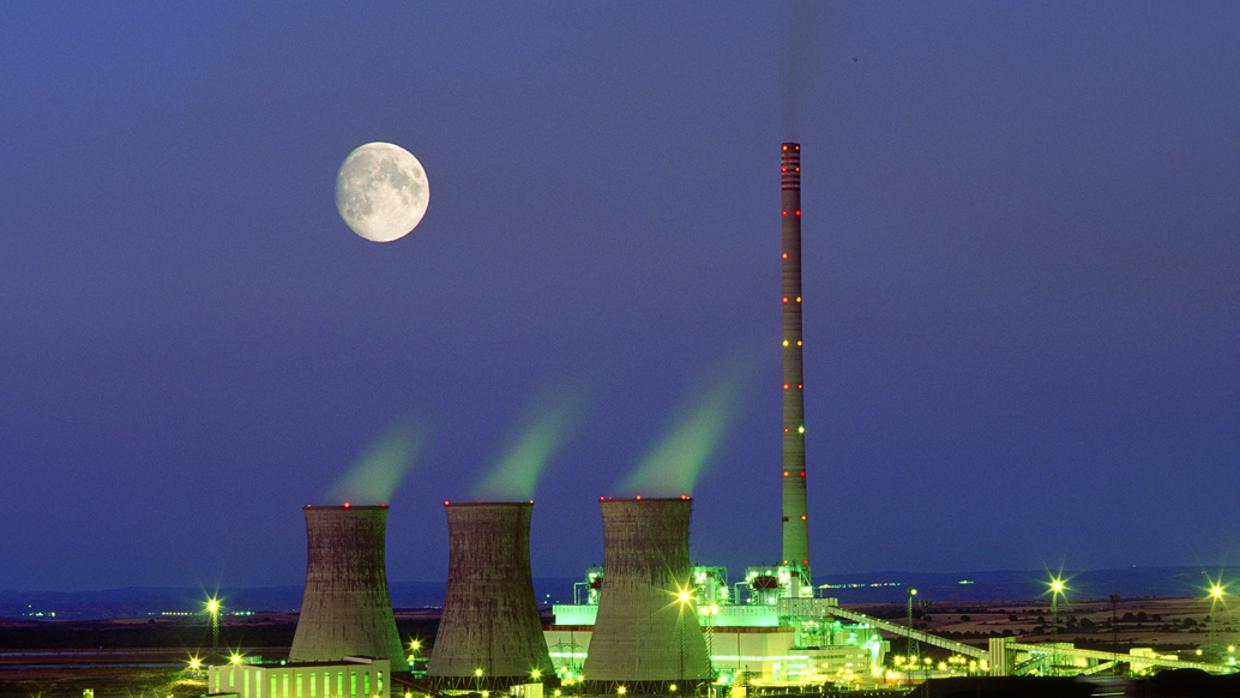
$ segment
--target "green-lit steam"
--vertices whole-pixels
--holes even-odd
[[[539,478],[557,449],[561,447],[577,412],[577,401],[573,399],[561,399],[546,409],[523,429],[514,444],[473,490],[474,498],[489,500],[527,500],[533,498]]]
[[[743,371],[733,370],[724,376],[696,402],[681,413],[667,434],[628,475],[620,486],[620,491],[627,494],[659,496],[673,496],[691,493],[704,467],[720,445],[723,436],[735,418],[746,383]]]
[[[328,501],[335,502],[348,500],[356,503],[387,503],[427,443],[427,431],[424,425],[414,425],[406,423],[388,430],[363,451],[350,466],[347,472],[336,481],[329,491]]]

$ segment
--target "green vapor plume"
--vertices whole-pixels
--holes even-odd
[[[362,451],[345,472],[332,486],[328,495],[328,501],[333,502],[345,500],[360,503],[387,503],[398,486],[424,448],[428,439],[426,427],[406,423],[389,429]]]
[[[473,490],[473,497],[485,500],[527,500],[533,498],[539,479],[557,449],[564,445],[564,437],[573,423],[577,410],[577,400],[565,398],[555,402],[524,428],[516,442]]]
[[[655,496],[674,496],[691,493],[703,469],[720,444],[725,433],[734,420],[746,385],[743,372],[734,368],[727,373],[693,405],[683,410],[667,434],[628,475],[621,484],[620,491],[627,494]]]

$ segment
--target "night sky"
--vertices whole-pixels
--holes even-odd
[[[135,585],[297,585],[305,574],[304,503],[331,501],[346,470],[375,449],[417,460],[391,496],[388,561],[391,579],[443,579],[448,555],[442,499],[469,499],[530,425],[547,427],[549,464],[537,486],[532,548],[536,576],[574,576],[602,559],[597,496],[621,493],[636,467],[703,403],[717,441],[695,486],[694,558],[733,567],[776,559],[779,545],[779,142],[803,141],[806,379],[810,530],[815,576],[872,570],[952,571],[1240,562],[1240,90],[1240,3],[1184,3],[856,3],[808,11],[764,3],[313,3],[4,3],[0,30],[0,589],[65,590]],[[418,155],[431,177],[430,211],[411,236],[386,246],[360,240],[336,214],[336,169],[354,147],[373,140],[396,142]]]

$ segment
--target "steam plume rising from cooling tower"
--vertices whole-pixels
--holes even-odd
[[[722,377],[693,404],[681,412],[670,430],[625,478],[620,487],[620,492],[653,496],[674,496],[691,493],[702,471],[712,455],[716,452],[735,417],[746,387],[745,373],[735,366]]]
[[[427,425],[407,422],[390,428],[368,446],[354,461],[349,468],[333,485],[329,491],[327,501],[348,501],[377,503],[390,501],[392,495],[429,441]]]
[[[579,405],[579,400],[572,398],[563,398],[553,403],[542,411],[537,418],[526,424],[519,437],[506,454],[474,489],[473,496],[478,499],[489,500],[528,500],[533,498],[539,478],[555,453],[564,443],[566,435],[573,424]]]
[[[819,42],[824,22],[829,21],[822,8],[827,4],[814,0],[791,0],[783,74],[784,82],[784,136],[790,138],[796,136],[797,129],[801,126],[802,108],[812,89],[824,51]]]

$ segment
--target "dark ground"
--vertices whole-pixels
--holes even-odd
[[[205,680],[190,675],[185,666],[190,655],[197,654],[205,659],[212,655],[210,627],[198,618],[158,618],[93,621],[0,621],[0,698],[81,698],[84,689],[94,689],[96,698],[119,696],[149,696],[153,698],[195,698],[205,692]],[[218,654],[222,658],[234,647],[248,654],[277,658],[286,656],[295,630],[295,614],[259,614],[222,620]],[[420,638],[429,646],[438,624],[437,611],[397,611],[397,626],[402,639]]]

